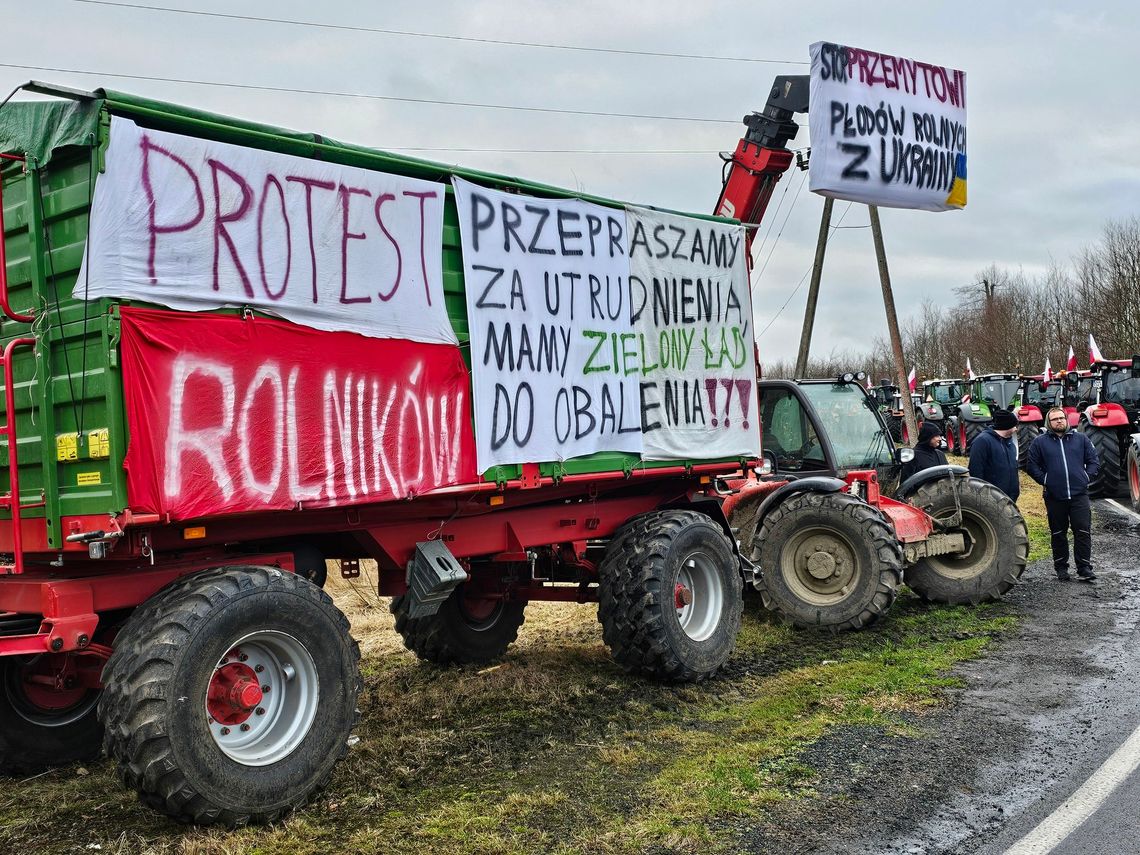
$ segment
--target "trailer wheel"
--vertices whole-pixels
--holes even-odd
[[[435,614],[412,619],[408,615],[410,603],[407,594],[392,598],[390,610],[396,619],[396,629],[403,638],[405,647],[421,659],[439,665],[487,663],[503,655],[511,643],[516,640],[519,628],[524,624],[526,600],[469,597],[466,584],[460,584]]]
[[[1015,503],[999,489],[980,479],[943,478],[920,486],[910,499],[912,504],[923,509],[934,519],[952,517],[960,503],[962,515],[961,531],[965,536],[967,552],[923,558],[907,569],[905,575],[906,584],[921,597],[930,601],[948,604],[973,604],[998,597],[1013,587],[1023,573],[1028,559],[1029,546],[1027,526]]]
[[[1087,435],[1098,455],[1100,466],[1097,475],[1089,480],[1089,495],[1094,498],[1108,497],[1112,498],[1121,494],[1125,485],[1120,433],[1116,428],[1097,428],[1082,420],[1077,430]]]
[[[225,567],[182,578],[142,605],[125,624],[104,673],[105,689],[98,708],[106,730],[105,746],[126,785],[138,791],[143,802],[183,822],[232,826],[271,821],[302,805],[327,782],[337,761],[345,754],[357,716],[356,703],[361,687],[358,646],[349,634],[348,621],[326,594],[303,578],[273,567]]]
[[[978,422],[966,422],[963,429],[963,454],[969,456],[971,450],[974,442],[986,429],[986,424]]]
[[[1019,468],[1024,469],[1028,459],[1029,450],[1032,443],[1041,432],[1040,427],[1034,423],[1023,423],[1018,425],[1017,433],[1018,449],[1018,458]]]
[[[101,754],[103,731],[96,710],[100,691],[81,687],[55,689],[34,678],[43,674],[38,665],[49,656],[0,658],[0,774],[11,775],[33,773],[52,766],[95,759]]]
[[[756,584],[765,606],[798,626],[831,630],[862,629],[888,612],[902,578],[903,555],[895,533],[877,509],[846,493],[807,493],[794,496],[768,515],[761,529],[754,554],[759,559],[761,574]]]
[[[1133,510],[1140,514],[1140,449],[1134,442],[1129,448],[1127,456],[1127,478],[1130,498]]]
[[[615,660],[629,671],[673,682],[697,682],[710,678],[726,662],[735,645],[743,609],[743,579],[732,545],[722,527],[703,513],[687,510],[670,510],[644,514],[634,518],[615,534],[599,567],[599,599],[598,618],[603,628],[603,637]]]

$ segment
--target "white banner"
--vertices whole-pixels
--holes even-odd
[[[825,196],[882,206],[940,211],[963,208],[966,203],[966,77],[964,72],[911,59],[819,41],[810,47],[811,65],[809,122],[811,143],[810,189]]]
[[[453,177],[461,232],[470,336],[478,466],[482,473],[494,465],[560,460],[601,451],[641,452],[641,411],[635,334],[631,330],[624,212],[575,200],[553,200],[491,190]]]
[[[642,425],[646,459],[704,459],[759,454],[759,434],[756,413],[756,372],[752,314],[743,227],[631,207],[627,209],[632,317],[636,339],[642,399]]]
[[[111,297],[141,300],[183,310],[204,310],[227,306],[248,306],[318,329],[427,342],[458,343],[445,310],[442,282],[442,229],[445,186],[437,183],[142,128],[117,116],[112,121],[105,173],[97,179],[85,260],[74,290],[77,298]]]

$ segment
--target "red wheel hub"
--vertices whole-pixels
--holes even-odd
[[[81,702],[87,696],[88,688],[80,679],[72,657],[62,655],[39,658],[34,665],[27,665],[20,669],[19,687],[27,703],[48,713],[64,711]]]
[[[246,720],[262,701],[263,695],[260,683],[253,669],[241,662],[232,662],[221,666],[216,670],[211,680],[207,694],[207,710],[214,721],[224,725],[240,724]]]
[[[679,610],[692,603],[693,599],[693,595],[691,590],[682,584],[677,583],[675,587],[675,608]]]

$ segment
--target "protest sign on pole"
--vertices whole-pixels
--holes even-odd
[[[828,42],[818,42],[810,46],[811,66],[809,121],[811,144],[810,189],[825,196],[880,206],[940,211],[964,208],[966,200],[966,77],[963,71],[911,59]]]

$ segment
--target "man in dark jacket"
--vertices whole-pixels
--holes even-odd
[[[1072,527],[1077,575],[1083,581],[1093,581],[1096,577],[1091,565],[1091,505],[1088,490],[1089,479],[1099,472],[1098,456],[1090,440],[1083,434],[1069,430],[1068,420],[1064,409],[1052,408],[1046,415],[1046,430],[1034,440],[1028,453],[1026,472],[1044,487],[1044,498],[1049,520],[1054,568],[1059,580],[1069,581],[1068,563],[1069,559],[1068,530]]]
[[[1020,492],[1016,439],[1012,438],[1017,429],[1017,417],[1009,410],[996,410],[993,415],[993,426],[976,438],[970,448],[969,471],[971,476],[987,481],[1000,489],[1016,503]]]
[[[914,448],[914,458],[909,462],[903,465],[902,472],[903,480],[927,468],[947,464],[946,456],[940,449],[942,441],[942,432],[936,424],[928,421],[923,424],[919,431],[918,440]]]

